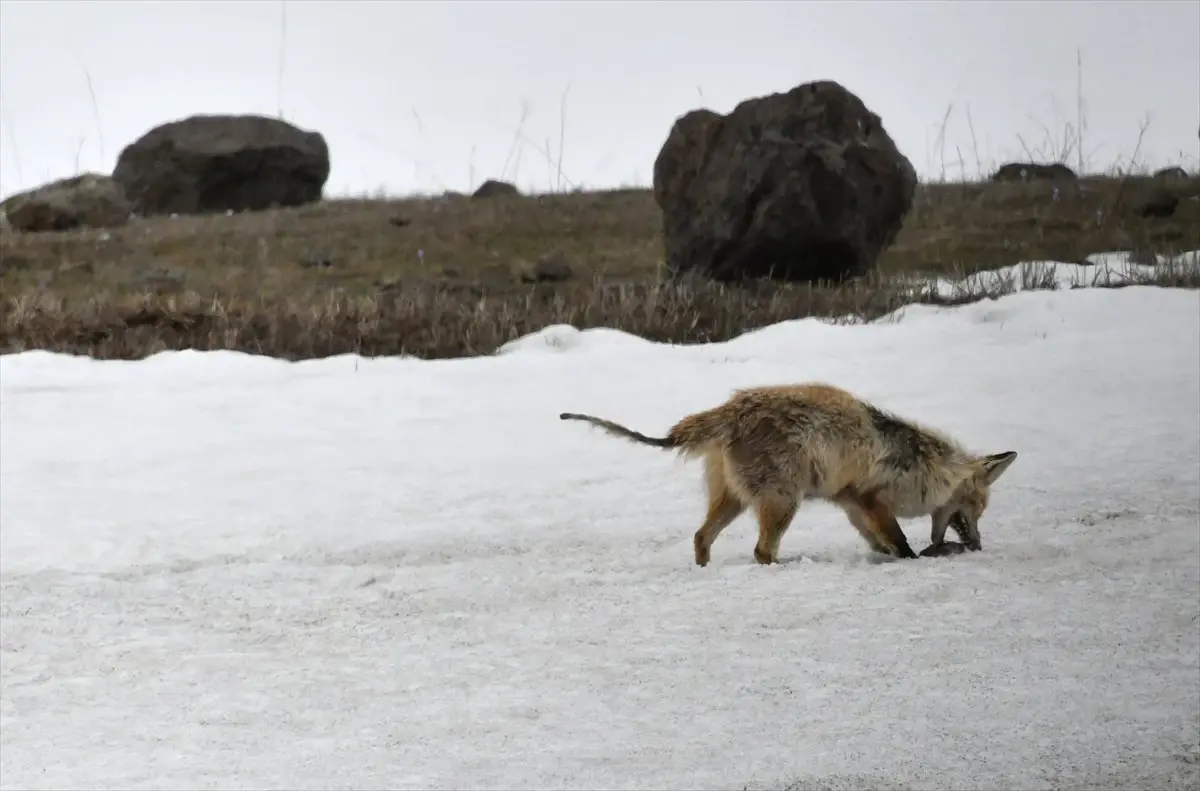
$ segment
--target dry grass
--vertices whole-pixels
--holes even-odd
[[[1152,184],[1143,179],[1092,178],[1056,187],[1049,184],[924,184],[903,230],[873,278],[839,288],[754,284],[727,288],[699,282],[662,284],[661,216],[648,190],[635,190],[482,200],[458,197],[386,201],[334,200],[300,209],[227,216],[140,220],[118,230],[0,236],[0,353],[35,348],[130,360],[169,348],[233,349],[296,360],[349,352],[447,357],[489,353],[505,342],[554,323],[614,327],[659,341],[698,342],[727,339],[754,327],[803,316],[875,318],[913,301],[945,301],[910,281],[914,273],[961,275],[1029,260],[1077,261],[1094,252],[1129,249],[1169,254],[1200,248],[1200,199],[1200,178],[1173,186],[1183,197],[1173,217],[1143,219],[1130,209]],[[523,284],[520,275],[551,250],[560,253],[577,273],[571,281],[554,285]],[[1196,269],[1164,269],[1154,281],[1177,286],[1200,286]],[[1005,286],[970,286],[953,301],[971,301]]]

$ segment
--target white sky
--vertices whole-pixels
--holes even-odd
[[[1076,118],[1077,49],[1081,52],[1088,170],[1104,170],[1133,156],[1143,121],[1150,121],[1136,158],[1140,164],[1197,166],[1200,151],[1200,1],[1017,2],[750,2],[583,2],[364,2],[311,0],[214,2],[2,0],[0,12],[0,197],[84,170],[110,171],[121,148],[156,124],[199,112],[277,113],[326,135],[333,157],[327,194],[467,189],[488,177],[504,175],[526,188],[549,189],[561,147],[563,184],[596,187],[649,183],[655,156],[676,116],[702,105],[725,113],[741,100],[820,78],[836,79],[863,97],[922,175],[977,176],[1003,159],[1022,158],[1022,142],[1045,157],[1060,149],[1066,126]],[[939,129],[949,108],[944,147],[938,145]]]

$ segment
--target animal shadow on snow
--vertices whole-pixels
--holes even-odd
[[[880,565],[898,562],[899,558],[868,551],[859,551],[852,549],[831,549],[824,550],[799,552],[785,556],[781,555],[776,563],[770,565],[783,567],[798,566],[807,563],[838,565],[851,567]],[[750,555],[743,557],[730,558],[724,562],[715,562],[711,565],[729,567],[757,566],[761,565]]]

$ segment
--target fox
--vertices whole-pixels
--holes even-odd
[[[683,417],[662,437],[652,437],[596,416],[563,411],[559,419],[586,422],[618,437],[645,445],[674,451],[684,459],[703,458],[707,500],[706,516],[693,538],[695,564],[703,568],[710,562],[712,545],[722,531],[750,507],[758,520],[758,536],[752,555],[759,565],[777,564],[781,541],[804,500],[821,500],[839,507],[873,552],[905,559],[917,558],[897,520],[931,517],[931,545],[922,555],[939,548],[962,548],[944,542],[947,528],[953,529],[968,550],[982,550],[979,522],[989,502],[991,488],[1017,458],[1015,450],[976,456],[946,434],[882,409],[832,384],[814,383],[767,385],[737,390],[721,405]]]

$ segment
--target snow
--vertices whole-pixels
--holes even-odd
[[[0,782],[2,788],[1129,788],[1195,788],[1200,781],[1200,292],[1142,287],[1030,291],[959,307],[913,307],[874,323],[841,327],[813,320],[787,321],[720,344],[671,347],[612,331],[549,328],[486,358],[446,361],[347,357],[292,363],[232,353],[166,352],[138,362],[97,361],[34,351],[0,358]],[[708,568],[694,567],[690,540],[704,513],[700,466],[556,418],[562,410],[596,413],[652,434],[752,383],[826,380],[952,433],[979,452],[1019,451],[981,523],[985,551],[940,559],[875,560],[839,511],[807,502],[783,541],[781,565],[755,565],[753,517],[745,514],[716,541]],[[928,522],[903,523],[916,550],[928,545]]]

